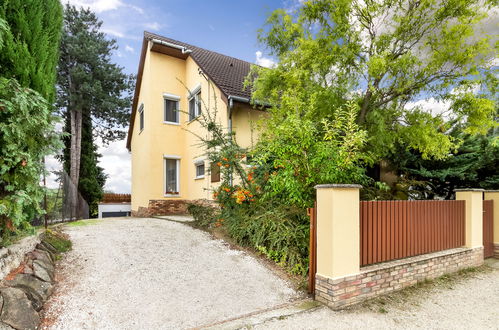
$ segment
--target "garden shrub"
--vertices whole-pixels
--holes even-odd
[[[216,223],[217,211],[214,207],[207,206],[196,203],[189,203],[187,207],[188,213],[192,215],[195,221],[195,225],[203,228],[208,228],[212,226]]]
[[[279,120],[266,120],[263,132],[256,146],[250,150],[239,146],[233,132],[227,132],[216,119],[216,112],[204,111],[197,119],[208,133],[207,137],[198,136],[205,148],[208,161],[219,168],[222,182],[213,192],[213,196],[220,207],[220,212],[212,212],[198,205],[189,205],[189,211],[202,226],[223,226],[227,233],[240,245],[253,247],[294,274],[306,275],[308,269],[309,219],[306,213],[306,207],[312,207],[315,199],[315,185],[323,183],[362,183],[366,181],[363,167],[359,165],[364,156],[358,151],[365,141],[366,135],[355,123],[355,114],[358,110],[357,105],[350,103],[335,112],[339,115],[334,119],[325,119],[319,122],[294,115],[290,115]]]

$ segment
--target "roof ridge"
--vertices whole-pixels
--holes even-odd
[[[182,46],[194,47],[195,48],[222,56],[233,59],[253,65],[259,66],[258,64],[254,63],[238,58],[215,51],[211,50],[201,47],[197,46],[184,42],[174,39],[167,37],[154,33],[148,31],[144,31],[144,36],[150,35],[169,40],[170,41],[174,43],[178,44]]]

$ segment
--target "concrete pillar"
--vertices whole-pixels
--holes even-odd
[[[329,278],[335,278],[342,277],[359,273],[360,267],[360,234],[359,193],[360,185],[346,184],[328,184],[316,186],[317,192],[317,274]]]
[[[495,256],[499,258],[499,190],[489,190],[484,192],[484,200],[493,200],[493,223],[494,231],[493,236],[494,248],[494,252]]]
[[[465,200],[465,246],[469,248],[483,247],[483,189],[456,189],[456,200]]]

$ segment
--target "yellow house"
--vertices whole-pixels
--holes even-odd
[[[252,144],[253,136],[252,123],[264,113],[251,107],[249,103],[250,92],[243,88],[244,81],[250,69],[251,63],[154,34],[145,32],[143,42],[127,140],[127,148],[131,152],[132,164],[132,196],[131,203],[132,215],[142,216],[186,213],[186,202],[197,200],[211,200],[211,189],[221,180],[214,170],[210,175],[208,170],[210,166],[204,157],[204,152],[195,134],[202,135],[204,130],[200,123],[194,119],[203,111],[217,112],[217,119],[228,130],[235,132],[236,140],[241,146],[248,147]]]

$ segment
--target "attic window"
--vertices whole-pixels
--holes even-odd
[[[141,104],[139,110],[138,109],[139,115],[139,126],[141,132],[144,128],[144,106],[145,105]]]
[[[201,114],[201,90],[200,90],[193,94],[189,100],[189,120],[193,120]]]

